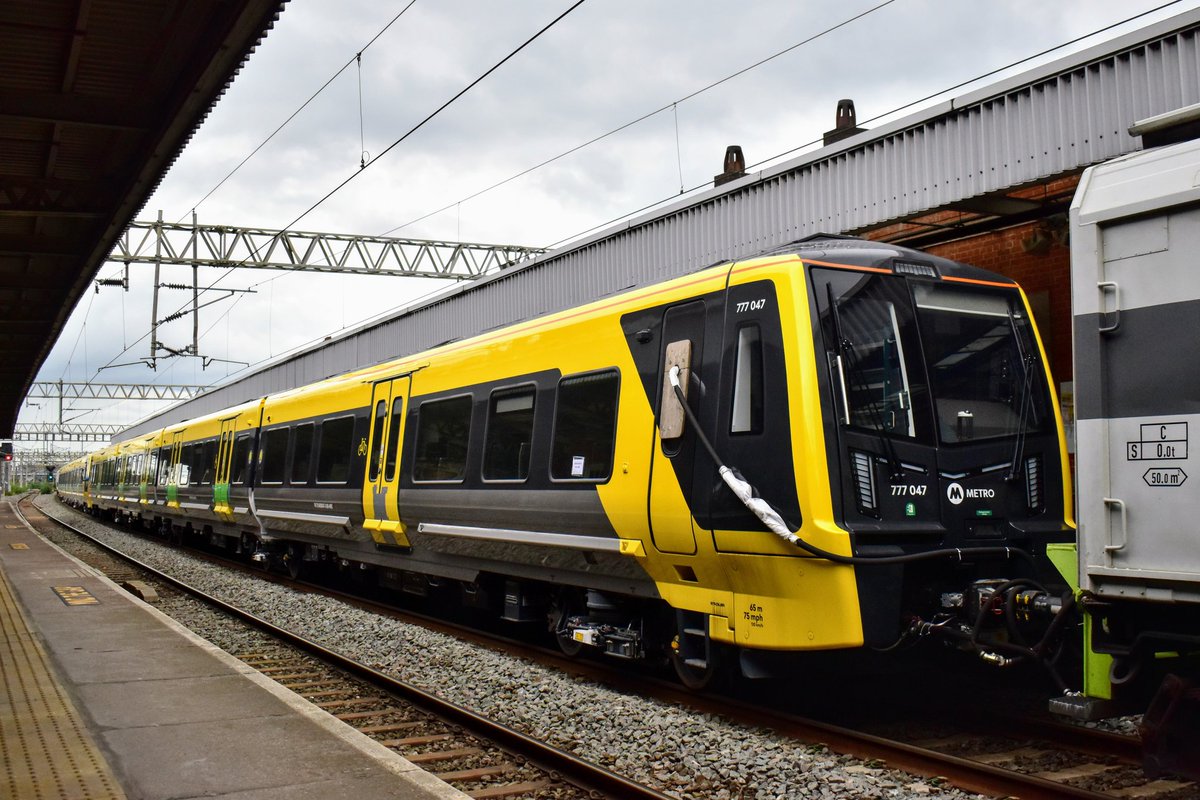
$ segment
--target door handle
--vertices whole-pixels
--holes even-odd
[[[1112,544],[1111,527],[1109,536],[1110,544],[1105,545],[1104,552],[1110,556],[1114,553],[1124,549],[1128,542],[1128,533],[1127,510],[1125,502],[1119,499],[1104,497],[1103,502],[1107,508],[1114,507],[1118,510],[1121,524],[1121,544]]]
[[[1104,281],[1096,283],[1100,294],[1100,315],[1102,319],[1106,313],[1112,313],[1112,325],[1100,325],[1098,329],[1100,333],[1111,333],[1118,329],[1120,322],[1120,296],[1118,283],[1114,281]],[[1113,310],[1110,312],[1104,312],[1104,304],[1105,296],[1110,290],[1113,296]]]

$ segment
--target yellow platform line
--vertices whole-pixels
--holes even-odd
[[[0,766],[0,797],[28,800],[58,800],[62,798],[79,798],[87,800],[125,800],[125,794],[113,776],[61,685],[55,679],[46,653],[33,635],[4,574],[0,568]]]

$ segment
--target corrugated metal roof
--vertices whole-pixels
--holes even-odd
[[[1082,170],[1087,166],[1139,148],[1139,142],[1126,132],[1132,122],[1200,101],[1200,9],[1196,9],[847,139],[629,221],[501,273],[452,289],[445,295],[331,343],[325,343],[178,406],[130,429],[135,434],[172,420],[209,412],[250,398],[392,358],[644,284],[690,272],[716,262],[750,256],[817,232],[861,232]]]

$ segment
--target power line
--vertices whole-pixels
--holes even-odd
[[[996,68],[862,121],[864,125],[890,117],[902,111],[991,76],[1091,38],[1177,4],[1183,0],[1171,0],[1163,4],[1110,24],[1062,43]],[[706,180],[676,194],[670,195],[543,246],[547,250],[552,250],[560,245],[677,199],[681,196],[707,188],[714,181]],[[823,136],[746,166],[748,170],[760,167],[806,149],[823,143]],[[565,153],[564,156],[603,138],[664,110],[660,109]],[[471,196],[475,197],[562,157],[558,156]],[[399,229],[394,227],[389,233]]]
[[[389,29],[415,4],[416,0],[411,1],[385,25],[352,57],[344,64],[319,88],[290,115],[270,134],[198,201],[192,205],[193,212],[197,208],[219,189],[312,102],[352,64],[360,63],[362,54]],[[360,109],[360,129],[361,127],[361,107]],[[360,106],[361,104],[361,86],[360,88]]]
[[[403,142],[502,66],[547,32],[586,1],[578,0],[496,63],[398,138],[369,163],[354,172],[314,203],[302,213],[280,230],[287,231],[356,178],[379,161],[382,157]],[[127,352],[150,336],[152,332],[148,331],[115,356],[103,367],[96,372],[110,367]],[[238,265],[231,265],[230,269],[218,277],[202,290],[200,294],[208,292],[237,269]],[[188,307],[186,303],[174,313],[181,313]]]
[[[678,104],[694,98],[702,94],[839,29],[892,4],[896,0],[887,0],[804,39],[756,62],[660,107],[526,169],[512,176],[448,205],[390,229],[381,235],[385,236],[450,209],[459,204],[476,198],[627,129],[668,110],[674,109]]]

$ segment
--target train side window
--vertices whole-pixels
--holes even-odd
[[[425,402],[420,406],[413,473],[413,481],[460,481],[465,476],[472,403],[472,396],[466,395],[442,400]]]
[[[387,410],[387,401],[380,399],[376,406],[372,430],[374,436],[370,458],[369,480],[373,482],[378,479],[382,464],[383,442],[383,426]]]
[[[181,447],[180,458],[177,468],[176,481],[177,485],[183,487],[188,486],[191,481],[192,475],[192,462],[194,446],[189,444]]]
[[[395,478],[398,455],[398,445],[403,416],[404,398],[398,396],[393,399],[385,459],[386,464],[385,471],[385,480],[390,482]]]
[[[165,486],[170,483],[171,452],[169,447],[164,447],[160,449],[159,462],[158,485]]]
[[[295,485],[308,483],[311,469],[315,427],[313,423],[307,423],[296,426],[295,432],[290,483]]]
[[[285,478],[287,449],[290,428],[280,427],[265,432],[262,437],[261,470],[261,484],[281,484]]]
[[[615,442],[619,381],[618,373],[613,371],[565,378],[560,381],[557,392],[551,460],[551,479],[558,480],[604,481],[610,476]]]
[[[487,425],[482,473],[483,480],[508,481],[522,481],[528,479],[530,454],[534,422],[535,386],[524,386],[498,390],[491,395]]]
[[[235,441],[231,466],[231,484],[245,485],[248,471],[248,462],[254,436],[250,434],[244,434],[237,437]]]
[[[756,434],[762,432],[764,395],[763,386],[763,365],[761,331],[757,323],[739,327],[738,331],[734,370],[732,407],[730,434]]]
[[[354,416],[347,416],[334,419],[324,420],[321,425],[319,452],[317,470],[317,483],[334,483],[343,484],[348,483],[353,453]]]
[[[194,464],[193,474],[199,476],[198,483],[204,485],[211,484],[214,472],[216,445],[215,440],[210,440],[196,446],[196,460]]]

